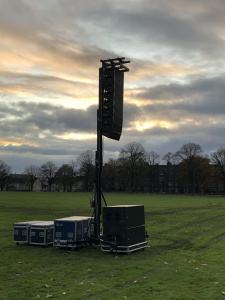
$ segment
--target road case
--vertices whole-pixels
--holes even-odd
[[[32,223],[30,227],[29,243],[31,244],[47,246],[48,245],[53,244],[53,240],[54,222],[52,221],[41,221],[43,222]]]
[[[14,223],[13,226],[13,241],[17,243],[17,244],[22,243],[29,243],[30,230],[30,226],[35,223],[40,222],[42,221],[25,221],[27,222],[22,222]]]
[[[143,205],[120,205],[116,206],[108,206],[103,208],[103,240],[101,244],[101,250],[111,252],[125,252],[129,254],[134,251],[148,247],[148,243],[146,240],[145,224],[144,207]]]
[[[85,244],[87,238],[93,235],[94,233],[94,225],[93,220],[91,217],[81,216],[70,216],[72,217],[68,217],[54,220],[54,234],[53,245],[59,247],[65,247],[76,248],[81,246]]]

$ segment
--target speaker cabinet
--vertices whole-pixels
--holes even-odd
[[[122,132],[123,116],[123,99],[124,77],[124,73],[114,68],[106,69],[103,74],[104,74],[103,87],[103,94],[102,123],[102,134],[107,137],[115,140],[119,140]]]
[[[117,244],[120,246],[132,246],[130,245],[141,243],[145,241],[145,226],[143,225],[141,226],[134,227],[128,228],[124,227],[119,230],[115,230],[115,228],[112,228],[104,229],[103,234],[103,240],[113,244]]]
[[[117,206],[111,206],[103,207],[103,228],[113,227],[116,228],[125,228],[134,227],[138,226],[145,225],[144,206],[145,205],[121,205]]]
[[[120,205],[118,206],[111,206],[103,207],[103,234],[102,251],[119,252],[125,252],[129,253],[136,250],[144,248],[148,246],[145,236],[145,228],[144,205]]]

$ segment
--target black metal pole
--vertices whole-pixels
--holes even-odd
[[[96,167],[96,172],[95,203],[95,236],[99,241],[100,239],[100,226],[101,206],[101,193],[102,195],[101,187],[101,183],[102,163],[102,108],[103,98],[102,100],[103,94],[103,71],[101,67],[99,70],[99,107],[97,111],[97,147],[95,163]]]

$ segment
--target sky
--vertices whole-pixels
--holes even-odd
[[[125,73],[124,92],[124,114],[122,135],[119,141],[104,138],[104,163],[110,158],[118,158],[119,153],[124,146],[131,142],[141,143],[147,152],[154,151],[162,157],[169,152],[176,152],[185,143],[195,143],[200,145],[205,153],[209,154],[225,146],[225,16],[225,0],[219,0],[99,0],[0,0],[0,159],[12,167],[14,173],[23,173],[25,168],[33,164],[39,166],[51,160],[59,167],[76,159],[85,150],[96,150],[96,113],[98,105],[98,93],[100,60],[109,58],[124,57],[129,61],[129,72]]]

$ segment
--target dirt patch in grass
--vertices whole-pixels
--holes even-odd
[[[155,211],[145,212],[146,217],[147,216],[164,215],[169,215],[181,212],[188,211],[198,211],[204,209],[212,209],[217,207],[221,207],[223,206],[222,203],[217,203],[219,204],[210,204],[205,206],[187,207],[183,207],[170,210],[165,210]]]
[[[206,243],[208,244],[203,245],[199,247],[198,246],[198,250],[205,250],[210,248],[220,242],[225,238],[225,232],[217,236],[214,236],[211,240]]]
[[[217,220],[215,221],[220,221],[225,218],[224,217],[220,215],[216,215],[215,217],[207,218],[203,220],[195,222],[192,222],[182,226],[177,226],[177,227],[162,231],[158,232],[161,234],[164,234],[169,233],[176,232],[180,230],[186,229],[189,227],[196,227],[205,224],[203,223],[207,223]],[[195,236],[204,235],[202,234],[208,233],[214,230],[214,229],[225,228],[225,223],[223,223],[219,225],[209,229],[206,229],[202,231],[195,234]]]
[[[178,208],[164,211],[158,211],[148,212],[146,215],[148,221],[150,220],[154,224],[155,231],[150,234],[150,245],[154,251],[158,251],[180,249],[192,249],[190,248],[201,250],[210,248],[222,241],[225,237],[225,217],[221,208],[223,205],[220,203],[216,204],[211,204],[203,206]],[[155,224],[159,224],[166,229],[161,230],[155,226]],[[152,241],[153,247],[151,245],[151,241]],[[189,211],[191,212],[189,217]]]

